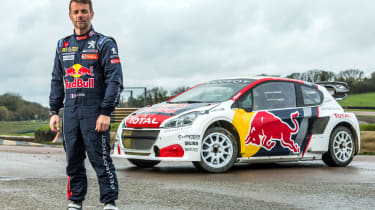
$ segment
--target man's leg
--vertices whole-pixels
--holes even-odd
[[[100,202],[107,203],[118,199],[118,185],[117,178],[114,165],[110,156],[110,142],[109,131],[99,133],[95,131],[96,122],[98,115],[93,116],[88,116],[81,121],[81,129],[82,135],[84,140],[87,153],[90,161],[95,171],[97,176],[100,189]]]
[[[87,192],[87,182],[86,171],[84,163],[85,157],[85,147],[83,142],[79,123],[79,119],[76,113],[75,108],[65,108],[64,111],[63,125],[64,129],[63,131],[64,145],[66,152],[67,165],[66,170],[68,177],[69,175],[68,186],[68,199],[74,201],[83,201]]]

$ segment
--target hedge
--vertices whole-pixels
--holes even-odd
[[[360,130],[363,131],[375,131],[375,124],[361,124],[360,126]]]

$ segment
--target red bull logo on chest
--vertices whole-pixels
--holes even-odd
[[[85,81],[79,77],[81,77],[86,75],[90,76],[94,76],[92,67],[90,67],[90,69],[83,66],[79,64],[74,64],[73,66],[68,69],[65,69],[65,78],[71,76],[75,79],[71,82],[67,80],[65,80],[65,87],[66,89],[75,88],[94,88],[94,79],[92,78],[90,78],[86,81]]]
[[[90,69],[83,66],[79,64],[74,64],[73,66],[68,69],[65,69],[65,77],[72,76],[75,78],[78,78],[85,75],[94,76],[93,72],[93,68],[91,66]]]
[[[260,146],[265,149],[269,151],[273,149],[276,145],[276,141],[280,142],[282,147],[286,148],[295,153],[299,153],[300,149],[299,145],[292,140],[292,135],[297,134],[299,129],[299,125],[296,119],[300,113],[296,112],[290,114],[290,118],[294,125],[292,129],[287,123],[283,122],[280,118],[269,112],[265,111],[261,111],[256,113],[252,120],[251,120],[249,132],[245,140],[246,145],[252,144],[253,145]]]

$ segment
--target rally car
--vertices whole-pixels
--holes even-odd
[[[228,170],[237,162],[265,162],[315,160],[321,159],[329,166],[347,166],[352,160],[354,155],[359,154],[360,142],[359,124],[354,114],[345,112],[332,95],[338,95],[342,98],[347,89],[342,83],[329,83],[330,92],[324,86],[324,82],[320,85],[292,79],[259,77],[255,78],[236,78],[215,80],[198,85],[165,102],[140,109],[127,116],[121,123],[117,132],[113,157],[125,158],[135,165],[141,167],[151,167],[162,161],[191,161],[195,167],[210,172],[224,172]]]

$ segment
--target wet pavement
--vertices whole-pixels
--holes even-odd
[[[342,168],[333,168],[325,166],[322,161],[269,164],[239,164],[227,173],[221,174],[211,174],[198,171],[188,162],[178,163],[164,162],[152,169],[140,169],[132,166],[128,161],[121,159],[114,159],[119,180],[120,192],[118,204],[120,209],[323,209],[373,209],[375,202],[375,156],[357,156],[350,166]],[[65,209],[67,204],[66,197],[65,154],[62,148],[12,146],[0,145],[0,209]],[[85,209],[103,209],[98,200],[98,186],[94,172],[87,162],[89,182],[88,194],[84,203]]]

